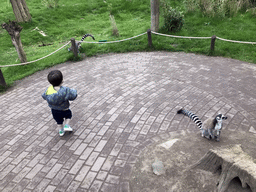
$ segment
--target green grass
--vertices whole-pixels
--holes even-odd
[[[32,22],[19,24],[24,28],[20,34],[23,46],[27,56],[28,61],[33,61],[49,54],[62,46],[69,41],[73,36],[79,41],[84,34],[89,33],[95,37],[96,41],[105,40],[109,41],[127,38],[146,32],[150,25],[151,12],[149,0],[105,0],[88,0],[84,4],[80,0],[64,1],[66,0],[59,1],[59,8],[50,9],[42,5],[41,0],[26,1],[32,16]],[[256,38],[255,34],[256,28],[256,17],[253,17],[249,12],[240,14],[233,18],[209,18],[204,16],[197,10],[192,13],[183,13],[185,22],[181,31],[174,34],[181,36],[210,36],[215,35],[227,39],[256,42]],[[112,52],[120,53],[124,52],[156,50],[177,51],[192,52],[206,55],[210,54],[210,40],[182,39],[159,36],[152,34],[153,43],[154,47],[150,49],[147,42],[147,36],[145,35],[132,40],[113,44],[82,44],[83,51],[79,58],[82,59],[84,54],[90,56]],[[11,67],[1,68],[9,88],[16,81],[34,73],[35,72],[69,60],[74,60],[73,54],[67,51],[68,46],[51,56],[35,63],[24,66]],[[228,57],[254,63],[256,63],[256,58],[255,45],[241,44],[220,41],[216,39],[214,56],[219,56]],[[0,31],[0,39],[1,43],[0,52],[0,65],[6,65],[19,63],[17,52],[11,42],[11,39],[7,31],[1,28]],[[0,10],[0,18],[1,24],[15,19],[9,0],[0,0],[1,5]],[[110,10],[114,16],[119,33],[118,37],[112,35],[112,26],[109,17]],[[169,1],[173,7],[185,12],[185,7],[183,0]],[[166,33],[162,28],[164,18],[160,17],[160,33]],[[37,27],[48,35],[46,37],[42,36],[38,31],[34,30]],[[42,42],[46,44],[50,43],[54,45],[39,47]],[[93,41],[89,36],[85,41]],[[0,91],[4,88],[0,88]]]

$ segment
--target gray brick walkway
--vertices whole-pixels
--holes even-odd
[[[128,181],[133,167],[142,150],[147,146],[159,140],[164,140],[173,131],[187,129],[194,131],[198,131],[194,123],[187,118],[176,114],[176,110],[182,107],[192,110],[203,120],[220,112],[226,114],[229,118],[224,123],[224,129],[242,132],[249,132],[256,133],[256,66],[240,61],[225,58],[201,56],[192,54],[164,52],[114,54],[88,58],[81,62],[58,65],[53,68],[62,70],[64,77],[64,85],[78,90],[79,97],[70,105],[74,116],[70,123],[75,131],[60,138],[46,101],[42,99],[41,94],[48,87],[47,74],[52,68],[37,73],[21,81],[11,90],[0,96],[0,112],[1,116],[0,125],[0,191],[100,191],[109,192],[120,191],[124,192],[132,190]]]

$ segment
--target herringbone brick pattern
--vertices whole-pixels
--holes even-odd
[[[228,120],[224,122],[223,129],[255,133],[256,117],[256,80],[256,69],[254,65],[235,60],[216,57],[209,57],[191,54],[166,52],[112,54],[89,58],[77,63],[68,63],[56,66],[53,68],[61,70],[64,76],[64,85],[78,90],[78,98],[70,104],[73,115],[71,122],[74,132],[63,137],[59,136],[55,122],[52,118],[47,102],[42,99],[41,95],[48,86],[47,75],[52,68],[37,73],[21,81],[11,90],[0,96],[0,112],[1,116],[0,127],[0,191],[102,191],[106,192],[123,191],[131,191],[129,180],[134,165],[143,149],[158,140],[168,138],[168,134],[174,131],[186,129],[197,132],[196,125],[186,117],[176,114],[177,109],[184,107],[194,112],[203,120],[220,112],[228,116]]]

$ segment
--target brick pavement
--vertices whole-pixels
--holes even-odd
[[[173,52],[145,52],[141,53],[111,54],[86,59],[80,62],[62,64],[35,74],[21,81],[12,89],[4,94],[0,95],[0,111],[1,115],[0,130],[0,191],[101,191],[108,192],[120,191],[124,192],[131,191],[129,180],[134,165],[142,151],[145,147],[157,141],[166,139],[171,132],[186,129],[193,131],[198,131],[194,123],[183,116],[176,115],[177,108],[184,107],[194,112],[203,120],[220,112],[228,116],[228,120],[224,122],[224,129],[235,131],[256,133],[256,83],[256,67],[252,64],[231,59]],[[48,85],[47,74],[52,68],[62,70],[64,77],[64,85],[78,90],[78,98],[70,104],[73,115],[71,122],[74,132],[63,137],[59,137],[57,128],[53,119],[46,101],[42,99],[41,95]]]

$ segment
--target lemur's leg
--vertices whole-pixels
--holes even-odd
[[[213,139],[214,139],[214,137],[213,132],[211,128],[208,129],[209,136]]]
[[[204,129],[200,129],[201,132],[201,136],[204,137],[205,137],[205,130]]]
[[[211,139],[210,136],[209,129],[207,130],[205,130],[205,136],[207,139]]]

